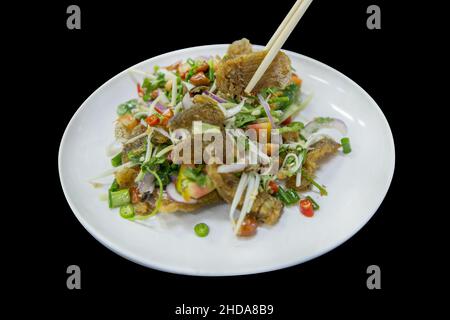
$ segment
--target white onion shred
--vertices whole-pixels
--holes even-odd
[[[188,109],[192,107],[193,105],[192,99],[191,98],[189,92],[187,92],[184,96],[182,100],[182,104],[185,109]]]
[[[243,171],[246,167],[246,164],[236,163],[232,164],[225,164],[218,167],[217,170],[218,173],[226,173],[239,172]]]
[[[155,100],[154,99],[150,105],[149,109],[149,113],[152,113],[153,112],[156,105],[162,98],[162,95],[161,94],[159,95],[158,96]]]
[[[234,227],[236,223],[234,217],[234,213],[239,203],[243,193],[248,183],[248,178],[249,178],[247,173],[243,173],[241,176],[239,183],[237,188],[230,208],[229,215],[230,221]]]
[[[254,174],[251,174],[245,196],[243,205],[240,214],[239,218],[235,227],[234,231],[236,235],[239,233],[240,229],[245,217],[252,207],[255,199],[258,194],[259,185],[260,181],[260,176],[256,174],[252,173]]]
[[[148,135],[148,132],[147,131],[143,133],[131,138],[130,139],[123,142],[124,146],[126,144],[128,144],[132,143],[141,138],[146,137],[144,136]]]
[[[157,153],[156,153],[155,157],[159,158],[160,157],[169,152],[174,148],[174,145],[170,145],[166,147],[161,150]]]
[[[302,170],[303,154],[298,155],[299,167],[297,170],[298,170],[296,176],[296,187],[300,187],[301,186]]]
[[[153,174],[147,173],[146,173],[141,181],[139,182],[137,187],[139,191],[141,194],[148,193],[152,193],[154,189],[155,184],[154,182],[155,178]]]
[[[229,118],[234,116],[241,111],[243,107],[245,102],[245,98],[243,98],[241,102],[237,105],[235,107],[231,108],[226,111],[227,116],[225,117]]]
[[[315,119],[307,123],[303,129],[301,131],[302,135],[307,139],[313,134],[317,132],[318,130],[326,128],[333,129],[335,129],[345,136],[347,133],[347,127],[344,121],[341,120],[336,118],[330,118],[326,121],[319,121],[320,117]]]
[[[217,89],[216,85],[216,82],[215,80],[209,91],[212,93],[215,93],[213,92]]]
[[[263,107],[265,111],[270,123],[271,123],[272,128],[275,128],[274,120],[273,119],[270,111],[270,107],[268,103],[266,101],[261,95],[262,94],[258,94],[257,96],[259,100],[259,101]]]
[[[137,163],[129,162],[126,163],[121,165],[117,167],[113,168],[107,170],[95,177],[89,180],[89,184],[90,183],[94,185],[98,183],[94,180],[96,180],[107,177],[111,175],[124,168],[129,168],[138,165]]]
[[[141,70],[133,69],[128,70],[133,73],[138,74],[153,80],[156,79],[156,76],[150,73],[145,72]]]
[[[293,158],[295,162],[294,165],[286,169],[291,173],[296,173],[299,168],[301,164],[297,155],[293,153],[288,153],[285,158],[283,162],[282,167],[284,167],[287,165],[287,161],[289,158]]]

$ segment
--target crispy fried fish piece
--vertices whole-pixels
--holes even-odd
[[[216,84],[219,92],[232,97],[243,96],[245,88],[267,53],[266,51],[252,52],[248,52],[246,41],[238,44],[234,43],[230,46],[229,51],[231,55],[219,62],[216,68]],[[284,88],[290,80],[291,76],[291,65],[289,57],[284,53],[280,51],[276,56],[263,76],[254,88],[252,93],[258,93],[262,88],[275,87]]]
[[[193,121],[202,121],[202,122],[218,126],[223,126],[225,120],[225,116],[215,101],[211,98],[207,96],[203,95],[196,95],[193,99],[194,106],[177,114],[169,121],[169,126],[171,130],[180,129],[178,128],[191,129]]]
[[[174,212],[192,212],[209,205],[217,204],[223,201],[217,192],[218,191],[213,191],[204,196],[199,199],[197,203],[193,204],[188,204],[184,203],[176,202],[172,200],[165,194],[163,197],[162,203],[160,209],[161,212],[169,213]]]
[[[254,215],[259,222],[266,223],[271,225],[276,223],[281,215],[283,205],[281,201],[266,192],[259,192],[256,198],[251,209],[250,213]],[[217,173],[217,165],[209,165],[206,167],[208,176],[211,178],[215,185],[218,193],[226,203],[231,203],[233,199],[240,179],[232,173]],[[243,202],[243,198],[242,197],[238,206],[240,208]]]
[[[228,48],[226,56],[227,59],[232,58],[234,58],[241,55],[248,54],[253,52],[252,47],[252,46],[249,40],[245,38],[242,38],[244,39],[234,41]]]
[[[303,168],[309,177],[313,177],[321,162],[327,158],[337,153],[340,146],[341,145],[331,139],[327,138],[319,141],[312,146],[314,149],[310,150],[307,154],[305,162]],[[302,178],[300,187],[296,187],[296,177],[292,176],[286,181],[286,185],[288,188],[292,188],[298,191],[307,191],[311,187],[311,183],[303,177]]]

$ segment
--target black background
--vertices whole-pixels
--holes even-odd
[[[136,63],[165,52],[198,45],[225,43],[244,37],[256,44],[265,44],[294,2],[281,0],[274,2],[231,0],[226,1],[171,1],[123,2],[119,3],[78,1],[35,5],[18,14],[10,11],[18,28],[32,22],[32,27],[26,29],[21,38],[10,35],[11,45],[23,48],[22,53],[32,57],[34,62],[24,68],[41,76],[33,80],[33,98],[45,112],[36,112],[40,136],[46,137],[43,143],[29,145],[33,153],[40,154],[37,173],[41,183],[35,201],[40,203],[40,210],[29,217],[28,225],[33,231],[28,245],[36,245],[36,250],[28,247],[26,256],[33,254],[39,263],[30,265],[30,260],[21,266],[35,271],[33,288],[39,290],[32,300],[45,297],[45,301],[70,306],[81,306],[85,303],[98,303],[99,309],[147,309],[150,315],[161,314],[155,320],[173,317],[174,307],[183,304],[203,305],[236,304],[273,304],[278,318],[293,319],[290,315],[313,310],[318,315],[328,311],[343,313],[354,305],[362,306],[372,313],[396,304],[398,295],[413,294],[415,289],[408,284],[416,267],[409,261],[410,241],[405,235],[405,220],[412,216],[407,202],[408,197],[401,184],[408,175],[405,161],[406,141],[409,131],[404,127],[405,118],[398,104],[400,78],[405,79],[405,56],[401,51],[409,37],[403,21],[405,6],[394,7],[386,1],[314,1],[284,47],[321,61],[344,73],[360,85],[373,97],[385,114],[393,132],[396,148],[396,170],[388,194],[374,217],[352,238],[334,250],[309,262],[283,270],[268,273],[238,277],[202,278],[169,274],[149,269],[133,263],[111,252],[94,239],[75,218],[64,197],[59,181],[57,162],[59,144],[65,128],[75,111],[92,92],[113,76]],[[66,268],[72,264],[80,265],[82,272],[82,289],[69,291],[66,286]],[[381,6],[382,30],[370,30],[366,28],[367,8],[371,3]],[[67,30],[66,25],[66,7],[77,3],[81,8],[81,30]],[[368,290],[366,286],[366,268],[373,263],[381,267],[381,290]],[[52,199],[51,205],[41,199]],[[103,297],[109,298],[106,303],[100,302]]]

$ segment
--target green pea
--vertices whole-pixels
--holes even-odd
[[[200,224],[195,225],[194,230],[197,235],[197,236],[202,237],[206,237],[209,233],[209,228],[207,224],[203,223],[198,223]]]

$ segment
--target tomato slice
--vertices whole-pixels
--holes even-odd
[[[148,124],[150,126],[154,126],[158,124],[159,124],[160,120],[159,120],[158,116],[157,116],[153,114],[153,115],[148,116],[145,120]]]
[[[162,125],[167,125],[168,121],[172,118],[174,114],[172,110],[173,109],[169,109],[167,110],[163,113],[163,117],[164,116],[161,122]]]
[[[277,183],[272,180],[270,181],[269,181],[268,185],[272,192],[273,194],[274,192],[274,194],[278,192],[279,188]]]
[[[138,96],[142,97],[144,96],[144,92],[140,84],[141,83],[137,83],[137,88]]]
[[[241,225],[238,235],[241,236],[246,237],[255,235],[257,230],[257,221],[255,217],[251,216],[246,216],[246,217]]]
[[[314,211],[312,203],[309,199],[304,199],[300,200],[300,209],[301,213],[307,217],[311,217],[314,215]]]
[[[134,186],[130,188],[131,203],[132,202],[134,204],[140,202],[140,198],[138,189]]]
[[[280,124],[284,125],[287,125],[291,123],[292,121],[292,117],[291,116],[289,117]]]

